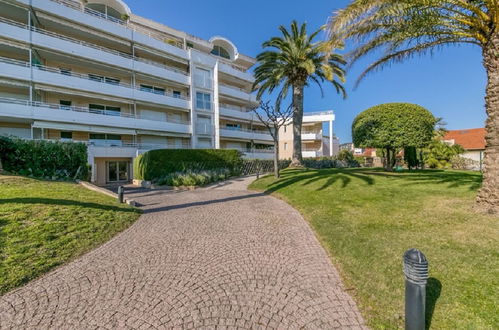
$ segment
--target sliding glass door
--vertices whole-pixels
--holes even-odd
[[[107,180],[109,183],[116,182],[124,182],[129,181],[129,172],[130,162],[126,161],[108,161],[107,164]]]

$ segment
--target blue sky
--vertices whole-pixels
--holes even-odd
[[[414,58],[402,64],[397,64],[371,75],[354,91],[353,86],[358,75],[366,65],[373,61],[374,57],[367,57],[355,65],[348,73],[346,86],[349,97],[345,100],[340,97],[328,86],[324,85],[325,95],[323,99],[317,86],[308,88],[305,94],[305,111],[313,111],[331,109],[336,113],[335,131],[342,143],[351,141],[351,124],[356,115],[370,106],[388,102],[410,102],[419,104],[430,110],[435,116],[444,118],[448,129],[455,129],[483,127],[486,116],[484,108],[484,91],[486,80],[485,72],[482,66],[480,50],[477,46],[446,47],[430,56]],[[182,1],[162,0],[125,0],[135,14],[143,16],[206,39],[218,34],[228,38],[235,43],[240,52],[254,57],[262,51],[261,44],[272,36],[278,35],[277,26],[288,25],[294,19],[307,22],[311,31],[323,25],[334,10],[345,6],[350,2],[346,0],[265,0],[239,1],[217,0],[186,0]]]

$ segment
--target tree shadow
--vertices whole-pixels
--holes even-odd
[[[467,172],[436,170],[417,170],[397,172],[386,172],[382,169],[378,168],[358,168],[354,169],[323,169],[311,170],[295,169],[283,171],[280,179],[270,184],[265,192],[271,193],[297,183],[303,186],[307,186],[325,179],[325,182],[315,190],[320,191],[331,186],[337,182],[341,182],[340,188],[346,188],[351,183],[353,178],[363,180],[367,185],[371,186],[376,184],[376,177],[383,177],[398,180],[403,180],[407,181],[407,185],[432,184],[446,184],[448,188],[468,187],[469,190],[476,190],[480,187],[482,179],[481,176],[475,173]]]
[[[427,282],[426,291],[426,298],[425,319],[426,329],[430,329],[431,325],[432,319],[437,301],[441,294],[442,286],[441,282],[437,278],[430,277]]]
[[[97,209],[109,211],[134,212],[139,212],[136,209],[95,203],[61,199],[39,198],[12,198],[8,199],[0,199],[0,205],[9,203],[26,204],[43,204],[47,205],[70,206],[77,206],[81,207]]]

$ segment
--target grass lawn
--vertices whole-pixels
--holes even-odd
[[[60,265],[109,240],[112,236],[126,228],[138,218],[140,214],[138,210],[118,203],[112,198],[96,192],[90,191],[74,183],[42,181],[23,177],[0,175],[0,295],[11,289],[19,286],[59,265]]]
[[[499,314],[496,307],[499,302],[499,217],[476,214],[472,209],[475,195],[481,181],[480,173],[452,171],[420,171],[389,174],[377,169],[328,169],[324,170],[285,170],[278,181],[271,175],[254,182],[250,188],[275,194],[288,202],[301,212],[309,222],[342,274],[346,286],[355,298],[369,325],[374,328],[401,328],[404,323],[404,279],[402,271],[402,255],[408,249],[414,247],[421,249],[426,255],[430,264],[430,275],[427,292],[427,320],[434,329],[491,329],[499,326]]]

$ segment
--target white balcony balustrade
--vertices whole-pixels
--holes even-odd
[[[179,69],[146,59],[139,57],[135,57],[129,54],[105,47],[66,36],[46,30],[24,24],[4,18],[0,17],[0,35],[27,42],[31,42],[35,45],[61,52],[74,56],[82,57],[90,60],[121,67],[125,69],[132,70],[164,79],[169,80],[186,85],[190,85],[190,79],[187,73]],[[30,29],[32,34],[31,41],[29,35]]]

